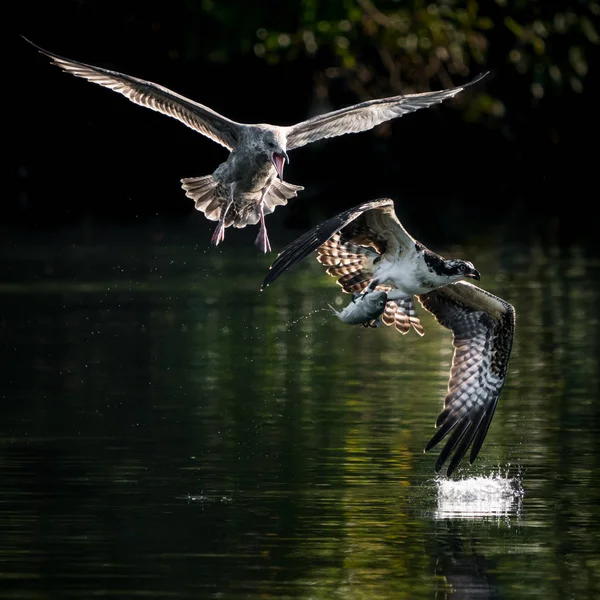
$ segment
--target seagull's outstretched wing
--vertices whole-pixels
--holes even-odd
[[[288,151],[325,138],[366,131],[384,122],[441,102],[458,94],[467,87],[476,83],[485,77],[489,71],[478,76],[469,83],[449,89],[432,92],[404,95],[372,100],[321,115],[312,118],[287,128],[287,147]]]
[[[469,283],[458,282],[419,296],[419,300],[423,307],[433,314],[439,323],[453,332],[454,355],[444,407],[436,422],[437,431],[425,448],[427,452],[446,436],[450,435],[435,465],[436,471],[440,470],[450,454],[454,452],[447,471],[448,477],[455,470],[471,445],[469,460],[472,464],[479,452],[490,425],[505,378],[512,346],[515,326],[515,312],[513,307],[503,300]]]
[[[400,245],[404,245],[415,242],[403,228],[395,214],[393,200],[389,199],[380,199],[361,204],[345,211],[315,227],[292,242],[280,253],[272,265],[263,283],[263,288],[275,281],[281,274],[305,258],[313,251],[318,249],[318,261],[329,267],[328,273],[334,276],[341,276],[338,282],[349,292],[361,291],[368,285],[372,272],[362,269],[370,257],[371,262],[385,252],[397,252]]]
[[[143,106],[176,119],[191,128],[230,150],[235,146],[239,131],[243,125],[230,120],[207,107],[186,98],[160,85],[124,74],[61,57],[43,49],[27,40],[43,54],[50,58],[54,64],[58,66],[66,72],[112,90],[121,94],[138,105]]]

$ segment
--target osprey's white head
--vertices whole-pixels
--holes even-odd
[[[457,259],[444,259],[442,273],[448,277],[451,283],[466,279],[472,278],[470,279],[480,280],[480,273],[471,262]]]
[[[480,280],[480,274],[471,262],[458,259],[446,259],[430,251],[425,250],[423,257],[428,271],[425,280],[429,282],[432,288],[441,286],[460,281],[464,279],[471,279]]]

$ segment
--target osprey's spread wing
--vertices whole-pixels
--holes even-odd
[[[138,105],[143,106],[176,119],[191,128],[230,150],[235,146],[239,131],[242,125],[230,120],[207,107],[186,98],[158,84],[113,71],[64,58],[49,52],[29,42],[43,54],[50,58],[54,64],[58,66],[66,72],[112,90],[121,94]]]
[[[417,243],[405,230],[395,215],[392,199],[381,199],[365,203],[348,210],[324,222],[291,243],[281,252],[271,267],[263,284],[263,288],[273,282],[285,271],[302,260],[313,251],[317,250],[317,260],[327,268],[327,274],[337,278],[337,283],[348,293],[361,293],[372,283],[373,267],[385,254],[396,256],[401,248],[405,249]],[[423,329],[415,312],[412,297],[397,301],[388,301],[381,321],[388,326],[394,325],[397,331],[406,334],[412,326],[419,335],[423,335]],[[390,287],[385,285],[377,285],[376,290],[389,291]]]
[[[450,454],[454,452],[447,471],[448,477],[454,471],[471,445],[469,460],[472,464],[479,452],[490,425],[505,378],[512,346],[515,326],[515,312],[513,307],[503,300],[469,283],[458,282],[419,296],[419,300],[423,307],[433,314],[439,323],[453,332],[454,355],[444,407],[436,422],[438,430],[427,445],[426,452],[447,436],[450,435],[436,463],[436,471],[440,470]]]
[[[472,85],[484,78],[489,72],[478,76],[469,83],[449,89],[432,92],[404,95],[372,100],[311,118],[288,128],[287,139],[287,151],[291,150],[321,139],[366,131],[384,122],[441,102],[458,94],[467,87]]]
[[[307,257],[313,250],[318,250],[318,261],[329,267],[328,273],[339,278],[338,283],[348,292],[362,291],[369,283],[372,273],[370,269],[374,260],[386,253],[397,253],[400,247],[416,243],[403,228],[395,214],[392,199],[380,199],[361,204],[345,211],[315,227],[286,246],[271,266],[262,286],[264,288],[273,282],[284,272]]]

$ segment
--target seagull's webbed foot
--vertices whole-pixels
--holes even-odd
[[[272,251],[271,247],[267,233],[266,228],[261,225],[260,231],[255,240],[255,245],[264,253],[270,252]]]
[[[264,214],[262,201],[260,207],[260,229],[255,241],[255,245],[264,253],[271,252],[271,247],[267,233]]]

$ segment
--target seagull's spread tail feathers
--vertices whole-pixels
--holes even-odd
[[[305,187],[292,184],[276,179],[271,184],[264,198],[264,214],[269,214],[273,212],[278,205],[286,205],[288,200],[297,196],[297,192],[303,190]]]
[[[228,204],[231,197],[231,186],[219,182],[211,175],[201,177],[186,178],[181,180],[186,196],[194,200],[196,209],[204,213],[207,219],[217,222],[220,218],[221,210]],[[232,226],[239,228],[258,223],[260,219],[260,202],[261,192],[241,192],[236,190],[235,200],[232,206],[228,209],[224,225],[226,227]],[[277,206],[286,204],[289,199],[297,196],[297,192],[305,188],[276,179],[271,184],[263,200],[263,209],[265,215],[272,213]]]
[[[208,220],[218,221],[219,219],[224,198],[221,198],[221,195],[216,193],[219,183],[210,175],[201,177],[185,178],[181,180],[182,187],[185,191],[186,196],[194,200],[196,210],[203,212]]]

